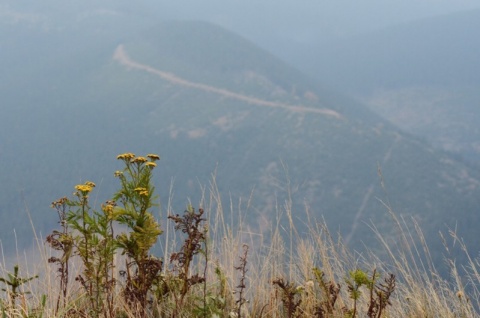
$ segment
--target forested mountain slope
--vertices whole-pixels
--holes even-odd
[[[164,217],[171,181],[174,177],[174,209],[181,212],[190,198],[194,205],[201,199],[201,184],[208,185],[212,172],[216,174],[216,181],[225,202],[251,197],[250,205],[246,206],[249,224],[258,231],[270,226],[277,212],[291,198],[295,221],[301,233],[305,225],[305,204],[313,217],[325,219],[332,229],[339,231],[352,246],[373,245],[371,229],[364,223],[372,221],[392,238],[390,216],[378,198],[389,202],[398,214],[416,217],[436,249],[439,245],[438,230],[456,226],[470,244],[476,240],[476,230],[470,225],[479,223],[480,173],[440,151],[399,130],[359,103],[323,88],[311,79],[240,37],[216,26],[201,22],[166,22],[139,31],[133,36],[105,34],[91,41],[88,34],[99,34],[85,25],[76,25],[82,36],[69,38],[61,31],[50,32],[24,31],[36,39],[21,49],[19,39],[10,39],[21,53],[10,56],[12,63],[4,62],[9,75],[2,74],[1,89],[4,102],[1,119],[0,172],[2,178],[0,204],[3,245],[11,244],[11,228],[28,234],[29,225],[25,209],[26,202],[37,230],[44,233],[56,225],[54,211],[49,211],[49,202],[71,193],[75,184],[89,180],[97,183],[97,205],[109,198],[115,187],[113,172],[117,169],[116,154],[128,151],[141,154],[158,153],[162,158],[158,165],[156,182],[162,204],[160,210]],[[381,188],[380,166],[387,193]],[[59,42],[70,49],[66,52],[54,44]],[[21,242],[30,241],[22,233]]]

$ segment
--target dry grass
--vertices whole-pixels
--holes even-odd
[[[256,229],[245,221],[254,218],[250,211],[249,201],[236,205],[230,200],[228,209],[224,210],[222,199],[213,180],[200,203],[208,218],[208,239],[206,253],[198,255],[191,266],[191,273],[205,276],[205,283],[192,284],[176,317],[237,317],[239,312],[241,317],[351,317],[354,303],[345,280],[351,272],[359,269],[371,276],[374,271],[382,275],[377,282],[381,284],[388,273],[396,275],[396,286],[381,317],[478,317],[480,273],[478,259],[469,258],[470,263],[458,270],[454,261],[450,260],[451,279],[446,280],[439,275],[430,259],[429,252],[418,226],[409,227],[386,206],[392,217],[392,223],[400,234],[394,247],[372,224],[372,228],[383,245],[385,257],[380,258],[374,253],[357,254],[351,251],[338,239],[331,235],[326,225],[315,220],[306,212],[308,235],[299,235],[294,227],[289,201],[272,217],[269,228]],[[37,237],[38,243],[35,252],[16,256],[15,262],[20,264],[20,277],[41,276],[22,285],[14,306],[9,305],[12,294],[3,291],[1,312],[4,317],[80,317],[82,310],[86,305],[85,296],[81,288],[72,278],[83,269],[79,263],[73,264],[66,306],[55,315],[55,307],[59,288],[54,266],[48,263],[51,251],[43,242],[43,238]],[[174,231],[172,221],[168,220],[162,225],[164,232],[160,239],[165,263],[162,271],[163,279],[172,282],[179,278],[170,269],[169,256],[181,246],[182,234]],[[153,300],[149,315],[153,317],[172,317],[179,296],[172,291]],[[323,283],[341,286],[331,313],[319,311],[331,295],[327,295],[313,272],[312,268],[318,268],[324,274]],[[117,284],[115,288],[115,313],[117,317],[134,317],[135,313],[124,301],[122,295],[122,277],[116,276]],[[372,298],[365,285],[357,302],[356,317],[367,317]],[[273,280],[280,280],[294,287],[293,299],[298,303],[293,314],[288,312],[283,290]],[[8,277],[13,264],[4,259],[0,271],[0,277]],[[454,232],[449,235],[460,245],[467,256],[469,252]],[[118,254],[115,268],[122,269],[125,259]],[[240,270],[242,264],[241,257],[246,256],[245,271]],[[198,313],[198,308],[209,309],[208,314]],[[281,226],[281,219],[288,221],[289,226],[285,228]],[[42,305],[42,295],[46,295],[46,303]],[[171,208],[168,204],[166,213],[171,214]],[[244,245],[249,246],[246,254]],[[23,294],[27,290],[32,294]]]

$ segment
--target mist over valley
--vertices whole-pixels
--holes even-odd
[[[453,13],[445,12],[439,17],[400,21],[395,26],[369,25],[360,35],[346,25],[343,32],[322,33],[319,41],[310,40],[315,29],[305,29],[305,40],[292,41],[272,33],[271,42],[257,43],[269,34],[271,28],[260,29],[257,37],[248,38],[249,28],[233,19],[188,17],[162,11],[149,2],[134,8],[122,2],[86,3],[49,9],[39,4],[19,4],[0,4],[1,67],[0,88],[2,99],[0,119],[0,239],[5,253],[13,252],[16,240],[23,249],[33,243],[30,219],[42,237],[56,226],[56,216],[49,206],[52,201],[71,194],[75,185],[90,180],[97,184],[94,195],[97,206],[109,199],[118,185],[112,174],[121,166],[115,159],[119,153],[158,153],[161,158],[155,171],[155,185],[161,200],[157,217],[164,221],[169,203],[178,214],[189,204],[199,205],[211,186],[212,174],[224,204],[242,207],[252,231],[267,231],[288,205],[299,233],[306,233],[309,217],[326,221],[333,233],[341,235],[347,245],[355,249],[378,248],[371,224],[391,240],[396,239],[387,205],[410,224],[414,219],[423,230],[435,260],[442,263],[443,248],[437,232],[455,228],[475,255],[477,251],[480,201],[478,74],[478,43],[472,33],[478,24],[478,10]],[[292,47],[279,49],[280,43],[291,43]],[[229,30],[221,21],[228,21],[233,27]]]

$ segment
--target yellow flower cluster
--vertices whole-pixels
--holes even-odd
[[[77,185],[76,184],[75,189],[80,192],[85,196],[90,192],[91,192],[94,187],[96,186],[95,183],[94,183],[90,181],[87,181],[83,184]]]
[[[102,210],[107,214],[111,214],[113,211],[114,206],[113,205],[105,204],[106,205],[102,205]]]
[[[143,187],[138,187],[133,190],[136,191],[140,194],[138,195],[144,196],[148,196],[148,194],[149,194],[147,189]]]
[[[101,205],[101,207],[106,216],[110,219],[112,218],[114,207],[115,209],[116,203],[117,202],[109,200],[105,202],[107,203]]]
[[[75,188],[76,190],[82,192],[80,193],[86,194],[92,191],[93,187],[85,184],[79,184],[81,185],[76,185]]]
[[[136,169],[141,169],[145,166],[151,169],[155,168],[158,165],[154,162],[160,159],[159,155],[153,154],[149,154],[146,156],[137,156],[133,153],[124,153],[117,156],[117,159],[123,160],[127,166],[126,170],[131,164],[135,164]],[[114,174],[115,177],[123,178],[124,172],[116,170]],[[145,192],[140,193],[141,195],[148,196],[148,191],[145,190]]]
[[[125,154],[121,154],[117,156],[117,159],[124,160],[130,160],[134,158],[135,158],[135,154],[131,153],[123,153]]]
[[[155,161],[160,160],[159,156],[155,154],[148,154],[146,157],[142,156],[135,156],[135,154],[131,153],[125,153],[117,156],[117,159],[123,160],[127,162],[127,164],[130,163],[135,163],[140,164],[147,163],[145,164],[151,168],[157,167],[156,166]],[[118,170],[116,173],[115,171],[115,176],[118,177],[122,174]],[[149,157],[150,161],[146,158]]]
[[[132,163],[144,163],[148,161],[145,157],[139,156],[140,157],[136,157],[131,160]]]
[[[147,162],[145,165],[152,168],[156,167],[158,165],[154,162]]]
[[[85,184],[85,185],[89,186],[93,188],[96,186],[95,183],[94,183],[90,181],[86,181]]]
[[[151,159],[153,161],[160,160],[160,157],[158,155],[154,154],[148,154],[147,157]]]

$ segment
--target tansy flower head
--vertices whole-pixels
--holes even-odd
[[[88,181],[84,183],[86,184],[85,185],[92,187],[92,188],[96,186],[95,183],[91,182],[92,181]]]
[[[83,184],[79,185],[76,185],[75,188],[76,190],[81,192],[81,193],[85,195],[86,194],[92,191],[92,186],[86,185],[87,184]]]
[[[132,163],[144,163],[148,161],[145,157],[144,157],[138,156],[140,157],[136,157],[131,160]]]
[[[154,154],[148,154],[147,157],[151,159],[153,161],[160,160],[160,157],[158,155]]]
[[[142,187],[138,187],[133,190],[136,191],[140,194],[138,195],[144,196],[148,196],[148,190],[146,188]]]
[[[112,217],[113,211],[116,205],[116,202],[114,201],[110,201],[110,200],[103,204],[102,203],[101,207],[105,214],[109,219]]]
[[[102,204],[102,206],[101,206],[103,211],[107,214],[112,213],[113,211],[114,206],[109,204]]]
[[[135,154],[131,153],[123,153],[125,154],[121,154],[117,156],[117,159],[124,160],[130,160],[134,158],[135,156]]]
[[[116,171],[115,171],[114,175],[115,177],[119,177],[123,175],[123,172],[118,170]]]
[[[158,165],[154,162],[147,162],[145,165],[150,167],[153,168],[157,166]]]

